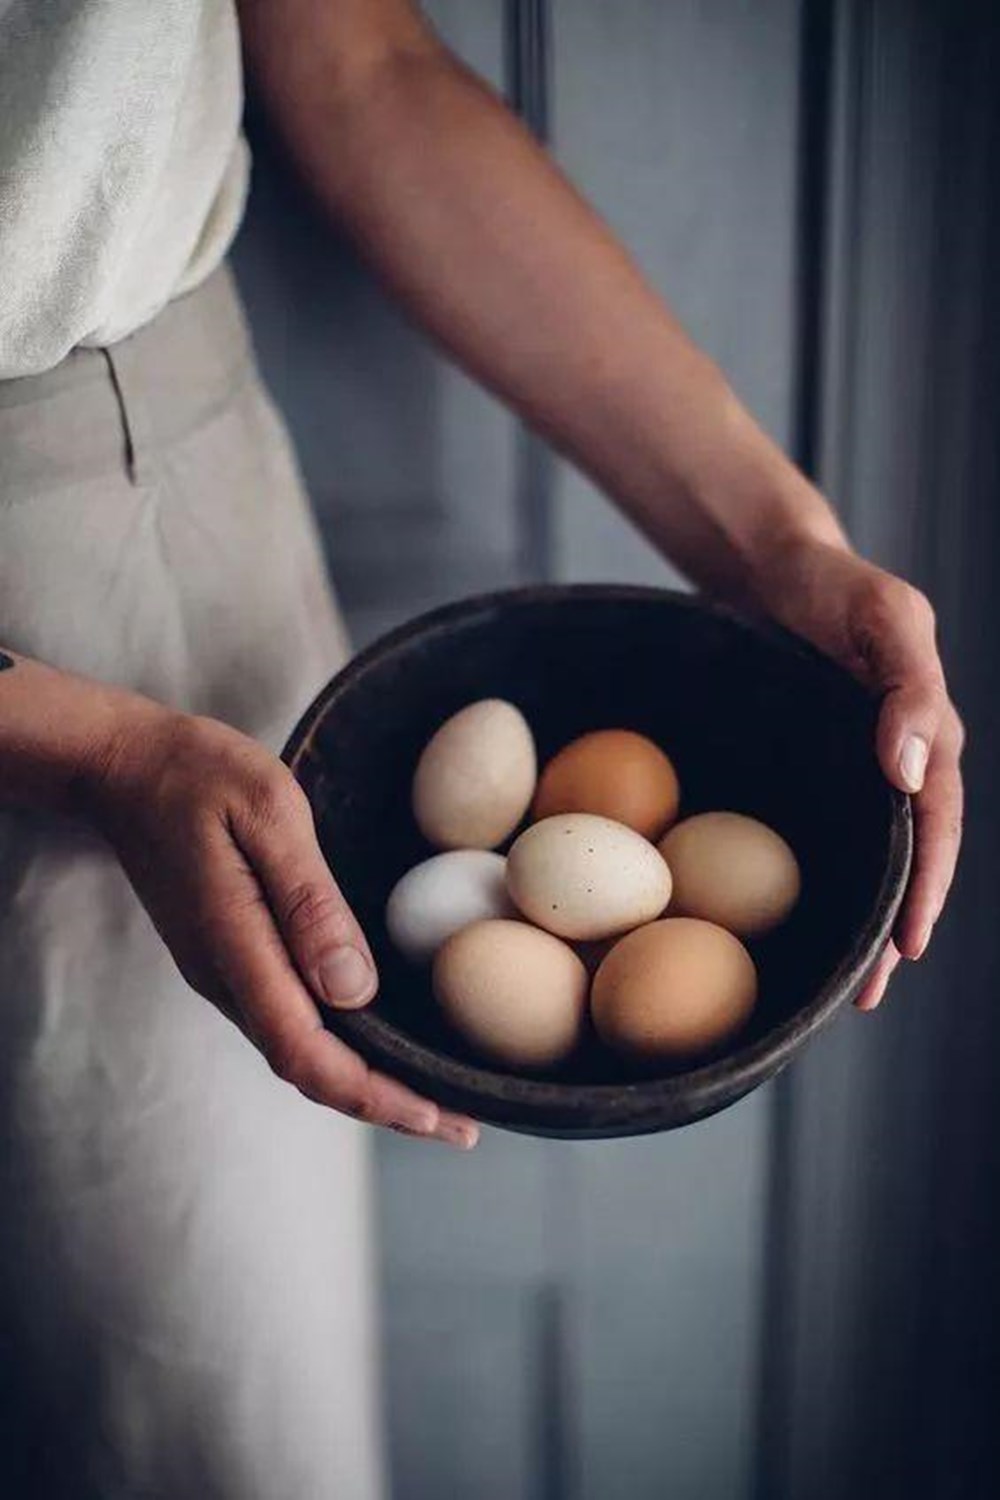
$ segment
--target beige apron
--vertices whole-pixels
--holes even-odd
[[[368,1144],[363,1128],[311,1104],[277,1079],[238,1032],[184,984],[110,854],[85,829],[52,819],[0,813],[0,1493],[74,1500],[373,1500],[380,1492]],[[342,660],[346,647],[288,441],[258,378],[228,271],[110,350],[79,350],[48,374],[0,384],[0,644],[231,723],[277,748],[311,696]]]

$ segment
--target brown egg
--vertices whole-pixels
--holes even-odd
[[[588,979],[584,965],[568,945],[552,935],[522,922],[505,919],[488,919],[474,923],[451,936],[438,951],[433,966],[434,994],[453,1025],[478,1052],[514,1068],[537,1069],[557,1063],[576,1047],[585,1021]]]
[[[568,744],[548,762],[539,780],[531,813],[536,820],[563,813],[584,812],[600,815],[627,825],[649,839],[656,839],[676,818],[679,800],[678,778],[669,759],[653,741],[632,731],[611,729],[589,733]]]
[[[591,1007],[595,1027],[606,1044],[629,1057],[645,1059],[680,1059],[704,1054],[736,1033],[747,1021],[757,997],[757,975],[752,959],[736,937],[714,924],[690,918],[666,918],[641,927],[618,941],[601,964],[592,982]]]
[[[718,811],[693,816],[674,826],[658,845],[674,876],[670,915],[688,915],[716,923],[741,937],[758,936],[772,929],[787,917],[799,897],[801,881],[797,859],[788,844],[772,829],[757,820],[734,812]]]

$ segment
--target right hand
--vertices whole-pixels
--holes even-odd
[[[255,741],[216,720],[175,713],[149,704],[119,730],[102,760],[91,805],[100,829],[113,846],[131,882],[188,983],[223,1012],[260,1049],[273,1071],[310,1099],[365,1121],[471,1148],[479,1133],[473,1121],[447,1112],[395,1080],[376,1071],[324,1027],[316,1002],[346,1009],[370,1002],[379,983],[370,950],[320,851],[308,801],[287,767]]]

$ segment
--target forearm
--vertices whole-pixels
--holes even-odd
[[[0,804],[64,812],[86,812],[93,788],[124,727],[168,712],[149,700],[123,690],[54,669],[0,647]]]
[[[413,315],[469,369],[588,472],[696,580],[732,597],[752,593],[763,559],[784,536],[810,535],[841,545],[843,535],[827,504],[752,420],[711,361],[694,345],[622,247],[499,100],[426,32],[414,31],[406,44],[347,76],[335,57],[324,58],[320,36],[309,49],[260,48],[255,69],[297,160],[319,197],[351,232]]]

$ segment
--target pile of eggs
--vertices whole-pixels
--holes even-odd
[[[782,837],[755,819],[730,811],[704,812],[678,821],[681,788],[671,760],[652,740],[626,729],[605,729],[586,734],[561,749],[538,775],[534,739],[523,714],[509,701],[488,699],[470,704],[443,723],[422,751],[413,779],[412,810],[422,835],[440,851],[400,878],[388,900],[385,925],[395,947],[413,963],[433,963],[433,994],[451,1024],[483,1057],[513,1069],[547,1069],[571,1055],[590,1026],[606,1046],[631,1060],[679,1060],[707,1055],[745,1025],[757,1000],[757,968],[742,941],[765,934],[786,919],[800,895],[800,874],[795,855]],[[531,820],[504,855],[497,852],[528,815]]]

